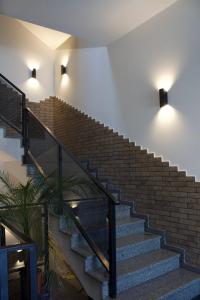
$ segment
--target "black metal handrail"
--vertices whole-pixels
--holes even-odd
[[[43,123],[41,121],[34,113],[30,108],[26,107],[26,111],[31,114],[31,116],[35,118],[38,123],[42,126],[44,130],[48,132],[48,133],[56,143],[58,145],[64,150],[67,154],[80,168],[83,172],[87,174],[87,175],[95,184],[106,196],[111,201],[116,205],[120,204],[120,202],[113,197],[98,180],[93,176],[91,174],[87,169],[85,169],[78,159],[71,153],[61,141],[59,141],[52,131]],[[32,157],[34,160],[33,154]],[[30,150],[29,153],[31,154]]]
[[[6,119],[1,113],[0,115],[0,119],[5,123],[7,123],[5,124],[12,128],[19,134],[21,135],[21,132],[18,127],[17,127],[9,121],[7,120]]]
[[[115,206],[119,203],[104,187],[97,179],[88,172],[71,152],[58,140],[50,129],[42,123],[39,119],[31,110],[32,109],[26,107],[26,98],[24,93],[4,76],[1,73],[0,76],[5,82],[22,95],[21,108],[21,113],[22,117],[21,122],[21,130],[0,115],[0,119],[2,119],[7,125],[11,127],[15,130],[22,135],[23,140],[23,144],[25,152],[25,158],[24,162],[26,162],[26,158],[30,158],[40,173],[44,174],[45,173],[29,149],[29,140],[28,123],[31,115],[38,123],[50,136],[55,142],[58,148],[58,173],[62,178],[62,150],[64,150],[67,154],[79,167],[105,196],[108,201],[108,216],[109,238],[109,262],[101,252],[96,245],[88,235],[79,222],[75,216],[69,211],[70,214],[73,220],[83,237],[85,238],[93,252],[94,252],[104,268],[108,271],[109,275],[109,293],[110,297],[115,298],[116,296],[116,229],[115,210]],[[46,230],[48,230],[48,222],[46,222]],[[47,213],[48,211],[48,205],[47,207]]]
[[[0,77],[14,89],[19,93],[25,97],[25,93],[21,90],[15,85],[7,78],[2,74],[0,72]]]
[[[24,138],[26,135],[25,131],[26,129],[25,111],[26,103],[26,97],[25,93],[14,84],[7,78],[2,74],[0,72],[0,78],[13,88],[16,91],[20,94],[22,98],[21,101],[21,129],[16,126],[15,125],[10,123],[6,118],[4,118],[4,122],[5,122],[11,127],[19,133],[19,131],[22,135],[23,139],[23,145],[27,144],[26,143],[26,140],[25,142]],[[4,116],[1,116],[1,120],[2,118]]]

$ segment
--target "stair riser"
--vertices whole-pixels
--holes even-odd
[[[174,257],[160,262],[160,263],[149,266],[141,270],[131,273],[125,275],[119,278],[117,282],[117,289],[118,293],[119,293],[133,287],[143,283],[147,281],[158,277],[166,273],[176,269],[179,267],[179,256]],[[104,298],[108,296],[108,287],[109,286],[104,283],[103,285],[103,289],[102,293]]]
[[[144,231],[144,223],[142,222],[137,222],[139,223],[134,223],[119,225],[117,225],[117,228],[116,233],[117,237],[121,237],[133,234],[139,233],[143,233]]]
[[[144,225],[143,221],[142,223],[137,222],[139,223],[134,223],[121,225],[117,225],[116,232],[116,236],[117,238],[133,234],[138,233],[144,233]],[[108,227],[106,230],[104,229],[98,231],[98,234],[95,230],[95,232],[90,232],[89,235],[94,241],[105,241],[108,234]],[[76,246],[80,246],[88,243],[82,238],[79,240],[81,241],[79,245]]]
[[[132,223],[130,224],[121,225],[119,226],[118,224],[116,231],[116,236],[117,238],[137,233],[143,233],[144,231],[144,223]],[[105,241],[108,233],[108,228],[107,230],[103,230],[103,229],[98,231],[98,235],[96,232],[90,232],[89,235],[94,241]],[[77,247],[88,243],[83,239],[85,238],[80,237],[79,242],[79,246],[78,244],[76,245]],[[66,231],[64,223],[63,222],[61,230],[64,229],[64,231]]]
[[[107,204],[102,205],[98,205],[94,200],[94,203],[88,203],[79,205],[77,212],[80,212],[81,216],[85,215],[91,217],[95,214],[95,215],[99,214],[103,215],[107,215],[108,213],[108,208]],[[130,216],[131,209],[132,208],[124,206],[122,209],[120,206],[117,206],[116,209],[116,218],[119,219],[125,218]]]
[[[120,248],[117,252],[117,260],[120,261],[133,257],[140,255],[156,250],[160,249],[160,238],[155,238],[155,239],[144,241],[140,243],[136,244],[132,244],[125,246],[127,247]]]
[[[104,209],[103,211],[103,209],[99,211],[93,211],[89,213],[90,212],[84,211],[79,211],[77,212],[79,217],[81,221],[82,226],[85,228],[89,226],[94,226],[103,227],[107,226],[107,210]],[[127,211],[122,211],[118,213],[116,213],[116,219],[119,220],[130,216],[130,211],[126,210]]]
[[[160,247],[160,238],[155,238],[155,239],[144,241],[140,243],[136,244],[129,245],[125,247],[117,249],[117,261],[120,261],[143,254],[147,253],[154,250],[158,250]],[[101,264],[98,259],[94,256],[90,256],[85,259],[85,265],[86,271],[89,271],[101,267]]]
[[[116,210],[116,219],[122,219],[130,216],[130,208],[122,210]]]

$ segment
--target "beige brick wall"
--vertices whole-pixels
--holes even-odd
[[[188,177],[185,172],[181,172],[175,166],[170,166],[168,162],[164,162],[158,157],[154,157],[154,154],[147,152],[111,130],[80,112],[69,105],[56,98],[50,98],[38,104],[34,104],[32,108],[38,115],[54,132],[59,139],[76,155],[82,160],[89,159],[93,166],[98,168],[99,174],[102,178],[109,178],[115,187],[120,188],[122,192],[122,200],[134,201],[137,212],[149,214],[150,218],[150,225],[156,228],[166,230],[168,243],[184,248],[187,255],[187,261],[192,264],[198,264],[200,267],[200,183],[195,181],[195,177]]]

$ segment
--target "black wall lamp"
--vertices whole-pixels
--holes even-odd
[[[67,66],[61,65],[61,75],[67,74]]]
[[[168,95],[167,91],[166,91],[162,88],[163,89],[159,89],[159,93],[160,103],[160,107],[162,107],[168,104]]]
[[[31,74],[32,78],[36,78],[36,69],[35,68],[33,69],[32,70]]]

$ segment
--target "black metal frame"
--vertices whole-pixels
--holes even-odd
[[[29,149],[29,136],[28,129],[29,115],[34,118],[51,137],[57,145],[58,149],[58,176],[59,180],[62,180],[62,150],[64,150],[67,154],[81,169],[104,195],[108,202],[109,246],[109,262],[105,257],[98,248],[93,240],[89,237],[87,233],[83,228],[80,223],[70,210],[70,208],[68,212],[73,220],[82,236],[83,236],[103,266],[109,274],[109,295],[111,298],[115,298],[117,293],[116,261],[116,223],[115,206],[119,204],[114,198],[95,177],[90,174],[89,171],[85,170],[81,163],[77,159],[55,136],[51,130],[41,122],[35,114],[30,110],[32,109],[26,107],[26,98],[24,93],[12,83],[4,76],[0,73],[0,77],[9,85],[19,93],[21,94],[22,98],[21,106],[22,108],[22,117],[21,124],[22,126],[21,130],[12,124],[0,115],[0,119],[1,119],[11,127],[21,134],[23,143],[24,151],[24,163],[31,160],[41,174],[45,175],[43,170],[36,160],[32,154]],[[44,208],[45,214],[45,235],[47,239],[45,250],[45,254],[46,258],[45,267],[47,271],[49,265],[48,242],[48,203]]]
[[[0,267],[1,270],[0,275],[1,288],[0,289],[0,300],[9,300],[8,279],[8,254],[15,253],[20,250],[24,250],[28,251],[29,257],[29,273],[28,280],[29,278],[28,286],[29,284],[28,291],[23,285],[23,290],[21,290],[25,292],[27,298],[31,300],[38,300],[37,289],[37,260],[36,247],[35,243],[24,235],[19,231],[12,225],[5,221],[0,223]],[[7,229],[19,239],[23,242],[15,245],[9,245],[9,246],[5,244],[5,229]],[[21,270],[21,275],[23,275],[23,270]]]

